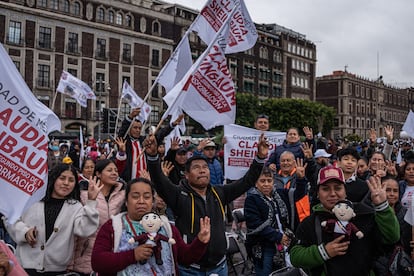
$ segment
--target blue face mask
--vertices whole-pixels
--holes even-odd
[[[50,149],[53,151],[59,151],[59,147],[57,146],[50,146]]]

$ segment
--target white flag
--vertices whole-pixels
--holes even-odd
[[[224,39],[228,33],[228,26],[223,26],[221,33],[216,35],[216,40],[207,49],[193,65],[184,78],[164,97],[164,101],[168,104],[168,108],[164,115],[173,114],[178,107],[198,122],[207,130],[216,126],[234,123],[236,110],[235,89],[222,47]]]
[[[126,81],[124,81],[122,93],[121,98],[127,102],[131,107],[131,108],[135,108],[140,107],[141,109],[140,113],[137,117],[137,119],[141,121],[142,123],[146,121],[147,121],[151,111],[151,106],[149,105],[140,98],[132,88]]]
[[[243,0],[221,1],[213,0],[209,0],[198,16],[195,20],[191,27],[192,30],[197,32],[199,37],[208,45],[213,41],[215,34],[231,15],[232,17],[230,21],[230,32],[227,41],[227,46],[225,50],[225,54],[240,52],[250,49],[255,45],[258,37],[257,31],[255,25],[250,16]],[[231,14],[234,7],[237,9],[232,15]]]
[[[44,197],[47,188],[48,168],[47,160],[48,146],[48,133],[61,129],[61,124],[59,119],[52,111],[39,101],[30,90],[0,42],[0,67],[3,71],[0,75],[0,189],[0,212],[4,214],[12,225],[31,205]]]
[[[410,110],[408,114],[405,122],[402,128],[402,130],[406,131],[408,135],[412,138],[414,138],[414,112],[413,112]]]
[[[158,82],[165,87],[167,93],[183,78],[192,65],[192,58],[190,46],[188,39],[188,36],[184,36],[179,44],[175,50],[172,55],[163,68],[158,76]]]
[[[84,107],[87,107],[87,99],[97,99],[92,89],[84,82],[65,71],[63,71],[57,88],[57,92],[58,92],[68,95],[73,98],[76,99],[79,104]]]

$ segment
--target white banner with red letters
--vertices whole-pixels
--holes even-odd
[[[224,168],[225,178],[228,179],[233,180],[241,178],[247,171],[257,153],[257,144],[262,131],[233,124],[224,126],[224,135],[226,138],[226,142],[224,146]],[[278,132],[264,131],[265,135],[270,143],[269,157],[277,146],[282,144],[286,136],[286,132]]]
[[[226,60],[223,50],[224,43],[229,29],[228,25],[224,25],[220,32],[216,33],[215,41],[208,47],[193,65],[184,77],[163,99],[167,103],[168,107],[162,118],[173,113],[178,107],[203,126],[207,130],[220,125],[231,124],[235,122],[236,104],[234,85],[231,74],[228,68]]]
[[[61,126],[59,118],[48,108],[37,99],[28,87],[0,42],[0,66],[3,70],[0,76],[0,196],[0,212],[5,215],[9,223],[14,223],[29,206],[43,198],[47,187],[48,167],[47,161],[48,143],[48,133],[55,130],[60,130]]]
[[[215,34],[231,15],[230,24],[230,29],[227,41],[227,45],[225,51],[226,54],[240,52],[250,49],[255,45],[258,37],[257,31],[254,23],[251,18],[243,0],[209,0],[191,26],[192,30],[197,32],[199,37],[207,44],[210,44],[213,40]],[[232,13],[232,12],[235,7],[236,11]]]

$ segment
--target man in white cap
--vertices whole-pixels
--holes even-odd
[[[330,161],[329,159],[331,156],[331,154],[327,153],[325,149],[319,149],[315,151],[314,156],[316,163],[320,165],[321,167],[321,168],[326,166],[329,165]]]

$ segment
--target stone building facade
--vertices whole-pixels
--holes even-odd
[[[372,128],[377,130],[379,137],[385,136],[384,127],[389,124],[394,127],[396,138],[401,130],[410,109],[413,103],[413,89],[403,89],[384,84],[381,77],[376,80],[372,80],[344,71],[335,71],[330,75],[317,77],[316,82],[316,101],[332,107],[337,111],[337,115],[335,119],[335,126],[330,136],[334,138],[343,137],[349,134],[356,134],[365,139],[369,137],[369,130]]]
[[[120,95],[123,81],[127,80],[142,99],[150,92],[149,102],[153,109],[150,120],[153,124],[159,121],[160,115],[165,107],[161,98],[165,92],[160,85],[152,85],[158,74],[191,22],[196,18],[198,11],[179,5],[155,0],[82,1],[78,0],[1,0],[0,5],[0,41],[4,46],[29,87],[40,101],[52,109],[62,119],[62,131],[77,133],[82,126],[89,134],[103,133],[102,121],[109,107],[115,115],[120,104]],[[277,97],[302,98],[314,100],[316,92],[315,81],[316,47],[305,36],[275,24],[265,25],[257,24],[259,38],[254,48],[242,53],[228,55],[228,64],[233,76],[237,93],[252,93],[260,98]],[[96,101],[88,100],[88,108],[83,108],[73,99],[55,91],[63,69],[84,81],[94,90],[97,97]],[[197,58],[206,47],[193,32],[190,36],[193,59]],[[121,104],[121,119],[129,110],[128,104]]]

